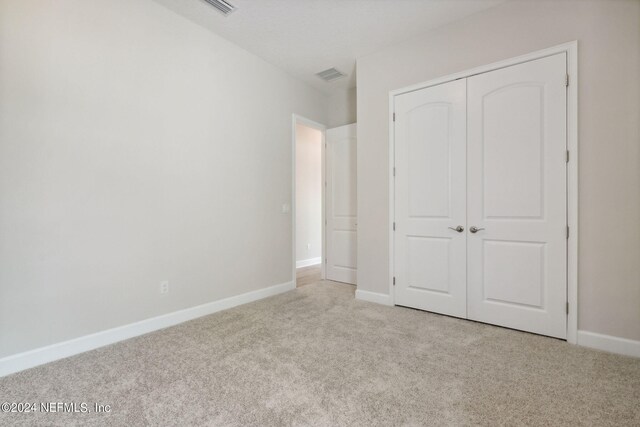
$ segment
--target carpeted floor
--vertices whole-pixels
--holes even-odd
[[[296,283],[297,287],[305,286],[306,285],[315,283],[321,280],[321,265],[313,265],[311,266],[303,267],[296,269]]]
[[[0,379],[0,401],[37,402],[95,402],[112,405],[111,413],[0,414],[0,425],[209,425],[213,426],[328,425],[384,426],[399,425],[558,425],[640,426],[640,360],[585,349],[548,338],[398,307],[387,307],[354,300],[354,287],[324,282],[305,286],[290,292]]]

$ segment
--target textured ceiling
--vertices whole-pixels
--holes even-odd
[[[380,49],[499,4],[506,0],[227,0],[238,8],[226,18],[203,0],[154,0],[177,13],[205,27],[326,93],[344,90],[355,86],[355,58],[375,52]],[[335,67],[349,76],[329,83],[319,80],[314,74],[331,67]]]

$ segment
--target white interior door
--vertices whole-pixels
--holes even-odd
[[[401,95],[395,98],[395,230],[394,234],[395,278],[395,304],[461,317],[466,316],[466,135],[466,84],[463,79]]]
[[[566,339],[566,223],[566,55],[562,53],[468,78],[468,140],[467,199],[469,232],[467,240],[468,254],[468,318],[489,323]],[[474,233],[472,226],[481,230]]]
[[[326,278],[330,280],[355,284],[357,279],[356,251],[357,241],[356,156],[356,124],[326,130]]]

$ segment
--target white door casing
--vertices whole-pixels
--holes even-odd
[[[355,285],[357,281],[356,251],[357,247],[357,210],[356,187],[356,152],[357,124],[352,124],[326,130],[326,137],[326,265],[326,279]]]
[[[395,229],[394,237],[395,257],[395,304],[466,318],[466,202],[465,197],[466,177],[466,84],[464,80],[458,80],[400,95],[395,98]]]
[[[469,233],[467,238],[468,318],[474,320],[566,339],[567,222],[566,193],[566,53],[555,55],[482,74],[468,78],[468,141],[467,198],[468,226],[483,229],[475,233]]]

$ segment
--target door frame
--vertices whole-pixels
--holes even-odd
[[[296,142],[296,125],[300,124],[321,131],[321,184],[322,188],[321,195],[321,242],[322,247],[321,254],[321,280],[325,279],[326,254],[325,229],[326,220],[325,215],[325,207],[326,185],[324,184],[326,179],[325,172],[326,126],[302,116],[294,113],[292,116],[292,183],[291,205],[292,225],[292,281],[295,289],[297,286],[297,281],[296,266],[297,262],[296,251],[296,228],[297,224],[296,217]]]
[[[484,73],[561,53],[566,53],[567,69],[569,80],[567,90],[567,148],[569,155],[567,166],[567,224],[570,230],[567,242],[567,301],[568,305],[567,324],[567,342],[577,344],[578,307],[578,157],[578,41],[572,41],[567,43],[478,67],[395,90],[389,91],[389,222],[388,226],[389,240],[389,293],[391,304],[395,306],[395,300],[393,280],[395,273],[395,262],[394,233],[393,226],[395,218],[395,183],[394,177],[395,157],[394,106],[395,96],[456,80]]]

